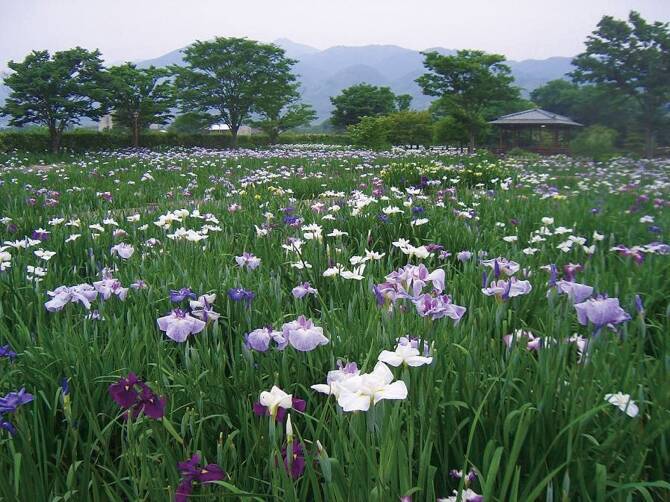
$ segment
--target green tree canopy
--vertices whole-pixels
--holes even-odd
[[[283,75],[284,81],[278,80],[275,84],[264,89],[259,98],[256,111],[260,118],[249,120],[250,125],[257,127],[267,134],[271,143],[276,143],[279,135],[288,130],[310,124],[316,117],[316,113],[310,105],[299,103],[300,95],[298,88],[299,84],[295,82],[295,76],[290,72]]]
[[[416,80],[426,95],[438,97],[441,107],[459,123],[468,133],[470,152],[474,151],[476,137],[487,127],[487,111],[503,105],[507,101],[518,100],[520,91],[512,85],[513,81],[510,68],[504,64],[504,56],[472,50],[460,50],[456,55],[447,56],[434,52],[425,53],[424,66],[430,71]]]
[[[176,75],[176,86],[179,90],[181,106],[184,111],[195,111],[207,113],[211,116],[211,123],[221,122],[229,127],[233,137],[233,145],[237,145],[237,133],[242,124],[249,119],[252,113],[258,111],[264,95],[276,84],[281,85],[290,79],[291,66],[296,62],[285,57],[284,50],[275,46],[241,38],[223,38],[219,37],[211,41],[196,42],[184,50],[184,66],[172,67]]]
[[[572,73],[573,80],[580,83],[588,82],[598,84],[631,97],[639,104],[639,119],[645,135],[645,152],[648,157],[653,155],[657,129],[666,121],[666,115],[662,107],[670,101],[670,29],[668,23],[656,22],[652,24],[648,23],[636,12],[632,11],[627,21],[605,16],[600,20],[595,31],[586,38],[586,51],[572,60],[577,69]]]
[[[196,134],[205,131],[211,124],[211,118],[208,114],[200,112],[187,112],[176,116],[172,123],[170,124],[169,129],[170,130],[177,133],[190,134]]]
[[[79,124],[82,117],[96,119],[106,113],[106,98],[101,56],[99,51],[89,51],[80,47],[57,52],[52,55],[47,51],[33,51],[21,62],[9,61],[8,66],[13,71],[3,82],[12,90],[0,113],[11,117],[10,125],[19,127],[32,123],[47,127],[50,135],[52,151],[59,152],[62,132],[68,127]]]
[[[168,70],[151,67],[144,69],[139,69],[132,62],[109,68],[109,103],[113,111],[113,117],[114,121],[133,130],[133,143],[135,147],[139,146],[139,132],[153,124],[166,124],[172,116],[171,109],[175,102],[173,89],[171,84],[167,78],[169,74]]]
[[[408,109],[411,102],[411,95],[395,95],[389,87],[380,87],[363,83],[343,89],[340,94],[330,99],[334,109],[331,115],[331,123],[337,127],[345,127],[356,124],[364,117],[372,117],[391,114],[396,111]]]

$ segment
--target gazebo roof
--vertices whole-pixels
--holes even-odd
[[[502,116],[495,120],[489,122],[490,124],[499,125],[541,125],[582,126],[582,124],[576,122],[568,117],[560,115],[537,108],[535,108]]]

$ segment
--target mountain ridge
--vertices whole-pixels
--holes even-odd
[[[329,117],[332,106],[329,98],[338,94],[346,87],[363,82],[390,87],[395,93],[412,95],[412,109],[426,109],[433,98],[424,95],[414,80],[425,71],[421,52],[434,51],[447,55],[455,54],[457,50],[440,47],[434,47],[421,51],[390,44],[377,44],[358,46],[339,45],[323,49],[319,49],[281,37],[273,42],[284,49],[288,57],[297,60],[294,70],[299,77],[303,101],[313,106],[320,122]],[[511,60],[506,62],[510,67],[516,83],[526,97],[534,89],[553,79],[563,78],[573,69],[570,57],[556,56],[544,59]],[[182,48],[170,51],[155,58],[139,61],[137,66],[144,67],[152,65],[161,67],[182,63]],[[8,94],[8,89],[0,83],[0,106]]]

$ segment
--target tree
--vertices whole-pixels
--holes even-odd
[[[39,124],[47,127],[50,135],[51,148],[54,153],[59,152],[62,134],[66,128],[79,124],[82,117],[97,119],[106,113],[106,98],[101,56],[99,51],[89,51],[79,47],[63,51],[56,52],[52,55],[47,51],[33,51],[21,62],[9,61],[8,66],[13,71],[3,82],[12,90],[0,113],[11,117],[9,125],[21,127],[31,123]]]
[[[348,127],[348,132],[353,144],[357,146],[363,146],[378,149],[387,148],[392,145],[430,145],[432,138],[432,121],[429,111],[410,111],[406,110],[375,117],[368,116],[361,118],[360,122]]]
[[[211,124],[211,118],[208,114],[200,112],[188,112],[176,116],[172,123],[170,124],[169,129],[174,132],[185,134],[194,134],[202,132],[208,128]]]
[[[614,143],[617,135],[617,131],[601,125],[594,125],[588,127],[577,136],[570,144],[571,150],[576,155],[588,157],[597,161],[601,161],[609,159],[615,152]]]
[[[316,113],[310,105],[299,103],[300,94],[298,90],[299,85],[295,81],[296,77],[291,73],[284,74],[285,81],[279,81],[263,90],[259,98],[259,102],[256,108],[260,118],[248,121],[251,125],[259,128],[268,135],[271,144],[276,143],[279,135],[288,130],[298,127],[308,125],[316,118]]]
[[[115,122],[131,129],[133,138],[133,146],[138,148],[140,130],[148,128],[152,124],[166,124],[172,116],[171,109],[175,102],[172,85],[167,78],[170,73],[165,69],[159,69],[152,66],[145,69],[138,69],[132,62],[109,68],[109,103],[113,111],[113,118]]]
[[[176,86],[180,91],[180,102],[183,110],[203,112],[211,115],[211,123],[222,122],[228,126],[232,135],[232,145],[236,147],[239,128],[258,109],[262,94],[276,84],[285,82],[295,61],[285,57],[284,50],[278,47],[242,38],[224,38],[218,37],[213,40],[204,42],[198,41],[184,50],[185,67],[173,67],[176,76]]]
[[[656,22],[650,25],[636,11],[630,11],[628,21],[615,19],[610,16],[604,16],[599,22],[595,31],[587,37],[585,52],[577,56],[572,62],[576,69],[572,74],[573,79],[578,83],[591,82],[625,94],[636,100],[640,107],[639,118],[645,137],[645,154],[649,157],[653,156],[656,132],[666,118],[663,106],[670,101],[670,29],[668,23]]]
[[[557,79],[548,82],[532,91],[530,95],[532,101],[536,103],[539,107],[558,114],[572,117],[575,113],[575,107],[579,101],[580,89],[575,83],[561,79]]]
[[[380,87],[362,83],[343,89],[338,96],[329,98],[334,108],[331,115],[331,123],[338,127],[345,127],[356,124],[365,116],[373,117],[389,114],[399,110],[408,108],[411,101],[411,96],[407,95],[396,96],[389,87]]]
[[[519,90],[512,86],[513,80],[510,68],[503,63],[505,59],[502,55],[488,54],[481,51],[462,50],[453,56],[445,56],[435,52],[423,53],[425,57],[424,66],[430,71],[416,80],[426,95],[438,97],[442,108],[467,130],[469,152],[473,152],[476,138],[487,126],[487,111],[508,101],[517,100],[519,96]]]

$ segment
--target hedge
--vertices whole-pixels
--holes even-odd
[[[222,133],[181,134],[170,132],[157,132],[151,131],[140,135],[140,146],[154,148],[176,146],[197,146],[211,148],[230,148],[232,141],[230,134]],[[132,144],[130,134],[114,132],[100,132],[88,130],[75,130],[64,133],[61,142],[62,147],[70,151],[80,151],[127,148]],[[15,150],[33,152],[50,151],[50,142],[48,132],[44,130],[30,130],[26,131],[8,130],[0,132],[0,150],[9,151]],[[348,144],[348,139],[346,135],[324,134],[287,134],[279,136],[279,144]],[[263,135],[239,135],[238,140],[238,146],[242,148],[252,148],[269,146],[269,139]]]

